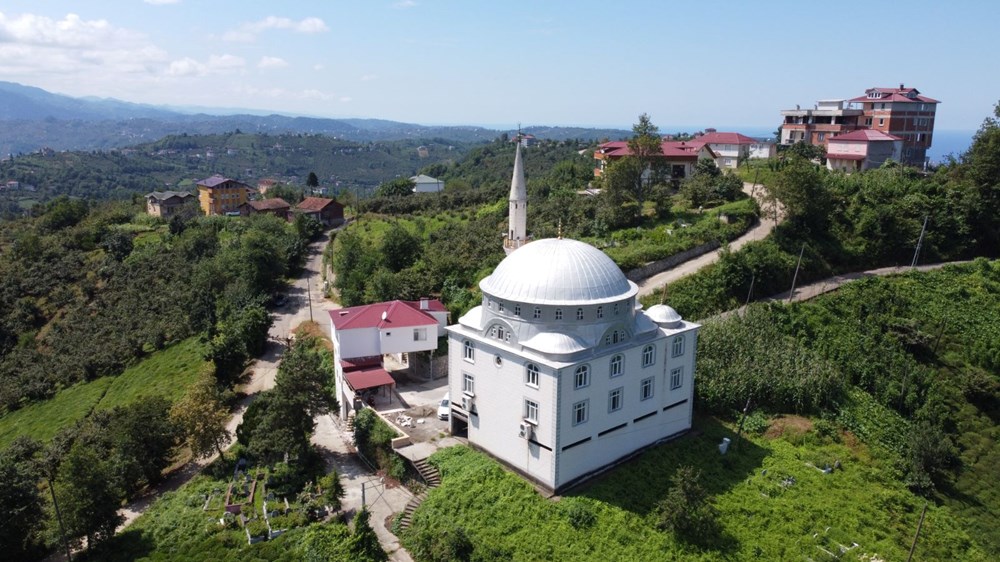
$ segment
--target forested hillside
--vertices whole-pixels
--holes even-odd
[[[272,135],[237,132],[216,135],[172,135],[156,142],[121,150],[86,152],[46,152],[15,156],[12,160],[0,161],[0,180],[21,182],[22,189],[0,191],[0,219],[21,216],[26,208],[60,195],[91,199],[131,199],[132,195],[167,189],[194,190],[194,182],[217,173],[255,185],[258,179],[270,178],[296,185],[304,185],[309,172],[315,173],[330,195],[345,193],[364,196],[380,183],[398,177],[408,177],[429,164],[451,162],[461,158],[467,146],[444,139],[357,143],[319,135]]]

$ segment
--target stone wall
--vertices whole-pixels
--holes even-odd
[[[658,261],[651,262],[641,267],[626,272],[626,277],[633,282],[638,282],[669,269],[689,260],[718,249],[721,245],[718,241],[712,241],[678,253]]]

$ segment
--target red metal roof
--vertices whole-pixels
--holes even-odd
[[[865,159],[865,155],[855,154],[847,154],[827,153],[827,159],[855,160],[861,161]]]
[[[353,390],[358,391],[366,389],[395,384],[394,379],[381,367],[375,367],[366,369],[345,373],[346,380]]]
[[[329,311],[335,329],[341,330],[345,329],[405,327],[437,325],[438,320],[428,313],[432,311],[443,312],[447,310],[438,299],[427,299],[427,310],[420,310],[421,301],[395,301],[378,303]]]
[[[698,152],[707,144],[700,139],[693,141],[661,141],[661,150],[664,157],[671,159],[698,159]],[[613,141],[604,143],[599,146],[599,151],[608,158],[617,158],[631,155],[627,141]]]
[[[341,359],[341,366],[344,372],[350,372],[382,365],[382,357],[378,355],[374,356],[368,356],[345,359]]]
[[[303,211],[321,211],[332,203],[335,206],[344,207],[334,199],[317,197],[306,197],[303,201],[298,204],[296,208]]]
[[[907,88],[903,87],[897,88],[886,88],[879,87],[866,90],[866,95],[850,99],[849,102],[893,102],[922,103],[940,103],[939,101],[922,95],[914,88]],[[870,98],[866,96],[870,92],[879,92],[882,96],[878,98]],[[911,92],[913,97],[908,96]]]
[[[695,141],[710,144],[758,144],[762,142],[752,138],[741,134],[737,132],[716,132],[712,131],[696,137]]]
[[[853,141],[866,142],[893,141],[902,140],[901,138],[873,129],[861,129],[828,138],[829,142],[838,141]]]

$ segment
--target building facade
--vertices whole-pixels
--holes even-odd
[[[218,215],[237,215],[240,211],[240,206],[247,202],[251,188],[243,183],[217,174],[197,182],[199,198],[199,204],[204,214],[209,216]]]
[[[713,129],[709,129],[703,134],[696,137],[693,141],[705,143],[716,155],[715,161],[718,167],[724,169],[736,169],[741,161],[753,158],[769,158],[774,156],[774,144],[758,140],[736,132],[718,132]]]
[[[181,192],[171,191],[159,192],[156,191],[146,194],[147,206],[147,214],[154,216],[168,218],[178,214],[186,205],[194,200],[194,195],[189,192]]]
[[[509,254],[489,276],[480,282],[484,300],[448,329],[452,431],[467,430],[470,444],[487,452],[543,488],[556,493],[646,447],[681,434],[691,427],[696,342],[699,325],[685,321],[670,308],[659,304],[644,312],[636,299],[638,289],[602,251],[582,242],[560,238],[534,241]]]
[[[680,180],[691,176],[699,159],[706,158],[714,160],[719,156],[705,143],[698,140],[690,141],[662,141],[659,166],[670,179]],[[594,172],[595,177],[601,177],[609,162],[631,155],[627,141],[613,141],[601,144],[594,153],[596,164]]]
[[[444,181],[422,174],[420,174],[409,178],[414,184],[413,193],[431,193],[444,191]]]
[[[338,226],[345,222],[344,213],[344,206],[340,203],[333,199],[317,197],[305,197],[295,208],[295,212],[314,217],[322,224],[327,227]]]
[[[863,129],[833,137],[828,141],[827,164],[828,169],[843,171],[847,173],[875,168],[880,166],[890,159],[900,163],[903,146],[903,142],[901,138],[871,129]]]
[[[847,100],[820,100],[813,109],[782,110],[781,144],[792,144],[803,141],[813,145],[827,147],[831,137],[865,129],[872,129],[896,137],[903,142],[899,158],[902,163],[914,166],[922,166],[926,163],[927,151],[932,145],[936,107],[939,101],[922,95],[917,89],[900,84],[898,88],[868,88],[864,95]]]

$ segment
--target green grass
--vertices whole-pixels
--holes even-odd
[[[113,381],[113,377],[104,377],[96,380],[75,385],[59,392],[52,398],[43,402],[35,403],[0,417],[0,448],[6,447],[17,436],[24,435],[44,442],[49,440],[62,428],[73,424],[89,415]]]
[[[61,429],[83,419],[96,409],[108,409],[128,404],[144,396],[160,395],[171,401],[179,399],[193,382],[206,362],[203,358],[204,344],[192,337],[151,355],[139,363],[129,368],[117,377],[105,377],[77,385],[61,391],[49,400],[33,404],[0,417],[0,448],[5,447],[17,436],[24,435],[45,442],[49,440]]]
[[[151,355],[141,362],[131,367],[115,378],[104,397],[97,406],[98,409],[110,409],[116,406],[126,405],[144,396],[162,396],[171,401],[175,401],[182,397],[186,390],[197,378],[198,374],[208,362],[202,357],[206,346],[196,337],[191,337]]]
[[[696,426],[703,432],[653,449],[557,502],[540,497],[528,484],[485,455],[460,446],[439,451],[430,459],[442,470],[443,480],[416,512],[403,544],[412,546],[423,533],[463,527],[478,550],[514,560],[721,560],[830,560],[823,550],[839,553],[839,545],[859,544],[841,558],[855,561],[868,554],[887,560],[904,560],[924,502],[900,484],[890,468],[869,457],[865,448],[822,440],[812,432],[774,439],[754,438],[722,458],[715,448],[723,436],[733,437],[733,431],[713,419],[701,419]],[[703,472],[700,479],[719,511],[720,532],[707,548],[690,545],[657,528],[656,504],[665,496],[677,466],[690,465]],[[961,526],[948,507],[930,505],[915,558],[923,560],[984,560],[988,558]],[[574,529],[567,516],[571,506],[581,506],[596,517],[593,525]],[[840,459],[844,469],[826,475],[812,466],[832,463]],[[795,484],[782,485],[787,477],[794,477]]]

